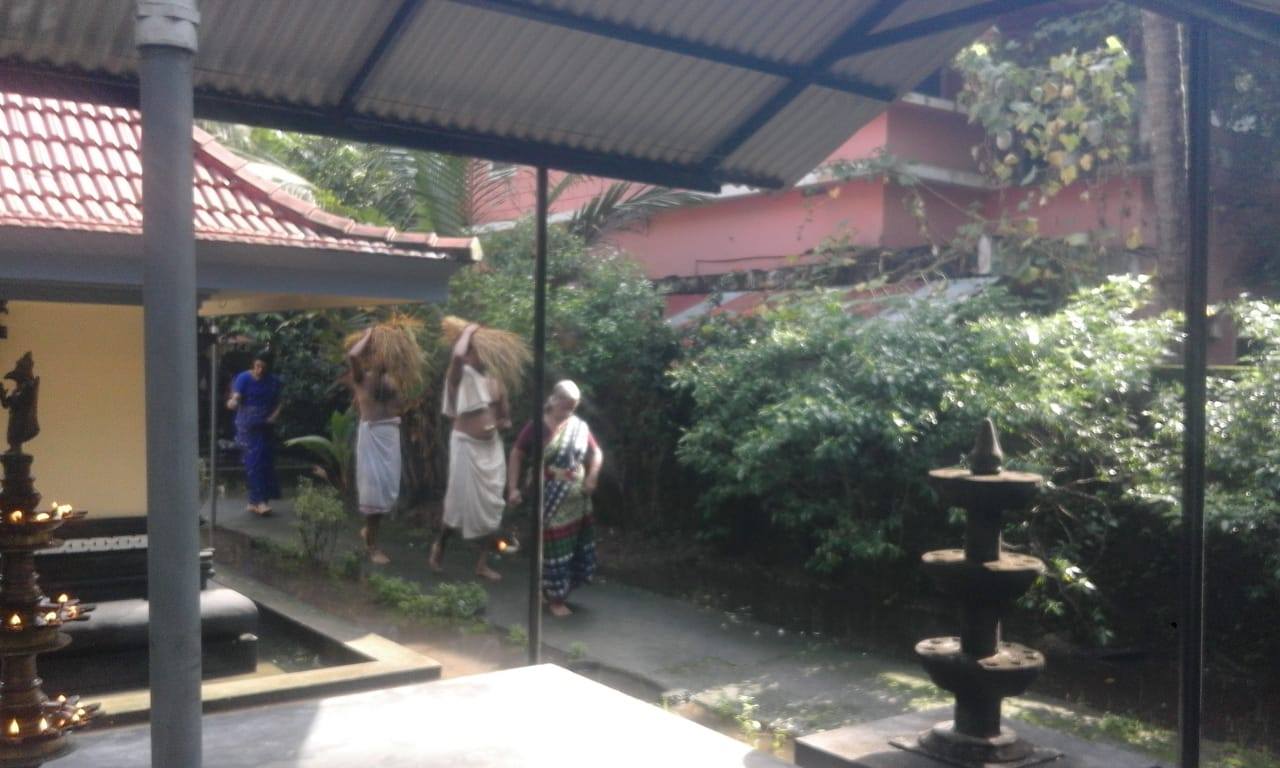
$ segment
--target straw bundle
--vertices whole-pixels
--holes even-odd
[[[517,392],[520,388],[525,370],[532,360],[530,349],[524,339],[512,332],[481,326],[473,334],[471,344],[487,374],[499,380],[511,394]],[[470,322],[455,316],[447,316],[441,321],[443,341],[451,349]]]
[[[404,315],[397,315],[384,322],[374,326],[370,341],[363,354],[362,364],[371,369],[384,371],[395,383],[400,393],[406,397],[414,397],[423,386],[425,359],[423,351],[417,340],[417,333],[422,327],[421,321]],[[343,346],[348,350],[364,335],[361,331],[348,335]]]

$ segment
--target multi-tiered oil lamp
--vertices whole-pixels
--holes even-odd
[[[890,740],[894,746],[927,755],[940,763],[968,768],[1027,768],[1056,760],[1062,753],[1030,744],[1001,722],[1002,698],[1023,694],[1045,666],[1044,656],[1032,648],[1002,640],[1001,616],[1046,568],[1039,559],[1004,550],[1001,533],[1006,513],[1018,513],[1030,504],[1043,480],[1038,474],[1002,470],[1003,456],[992,420],[984,420],[967,467],[931,470],[930,479],[945,504],[964,508],[967,517],[964,548],[933,551],[922,556],[925,569],[943,594],[953,599],[961,608],[960,636],[928,638],[917,644],[915,651],[936,685],[955,694],[954,718],[920,734]]]
[[[58,629],[66,622],[85,620],[93,608],[63,594],[51,599],[42,593],[34,566],[34,553],[53,544],[52,534],[61,526],[86,515],[62,503],[40,508],[41,497],[34,487],[30,471],[33,457],[22,452],[22,444],[37,435],[36,400],[39,378],[34,376],[32,358],[28,352],[5,378],[16,382],[13,391],[0,390],[0,403],[9,410],[8,451],[0,455],[4,478],[0,490],[0,768],[33,768],[67,753],[72,747],[66,733],[86,723],[97,711],[97,705],[81,704],[77,698],[61,695],[51,700],[42,691],[36,665],[37,655],[65,647],[71,639]]]

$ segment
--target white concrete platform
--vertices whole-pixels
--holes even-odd
[[[787,764],[737,741],[556,666],[544,665],[304,702],[289,703],[209,715],[204,718],[204,767],[209,768],[599,768],[674,766],[693,768],[779,768]],[[144,725],[79,735],[77,751],[55,765],[59,768],[135,768],[149,765],[149,732]]]

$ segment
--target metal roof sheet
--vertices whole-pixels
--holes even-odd
[[[429,0],[203,0],[195,79],[198,115],[679,186],[713,188],[726,182],[778,187],[795,181],[893,98],[911,89],[996,16],[1043,0]],[[127,105],[136,101],[133,0],[0,0],[0,75],[7,87],[39,92],[89,87],[94,99]],[[1267,40],[1280,39],[1271,22],[1280,5],[1273,0],[1197,3],[1190,0],[1136,0],[1178,16],[1201,16]]]

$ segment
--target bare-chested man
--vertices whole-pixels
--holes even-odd
[[[356,480],[359,510],[366,520],[361,532],[370,560],[376,564],[387,564],[389,559],[376,543],[382,518],[391,511],[398,497],[401,473],[400,417],[403,407],[399,385],[373,357],[370,344],[374,328],[370,327],[347,352],[351,375],[351,384],[360,420],[356,450]]]

